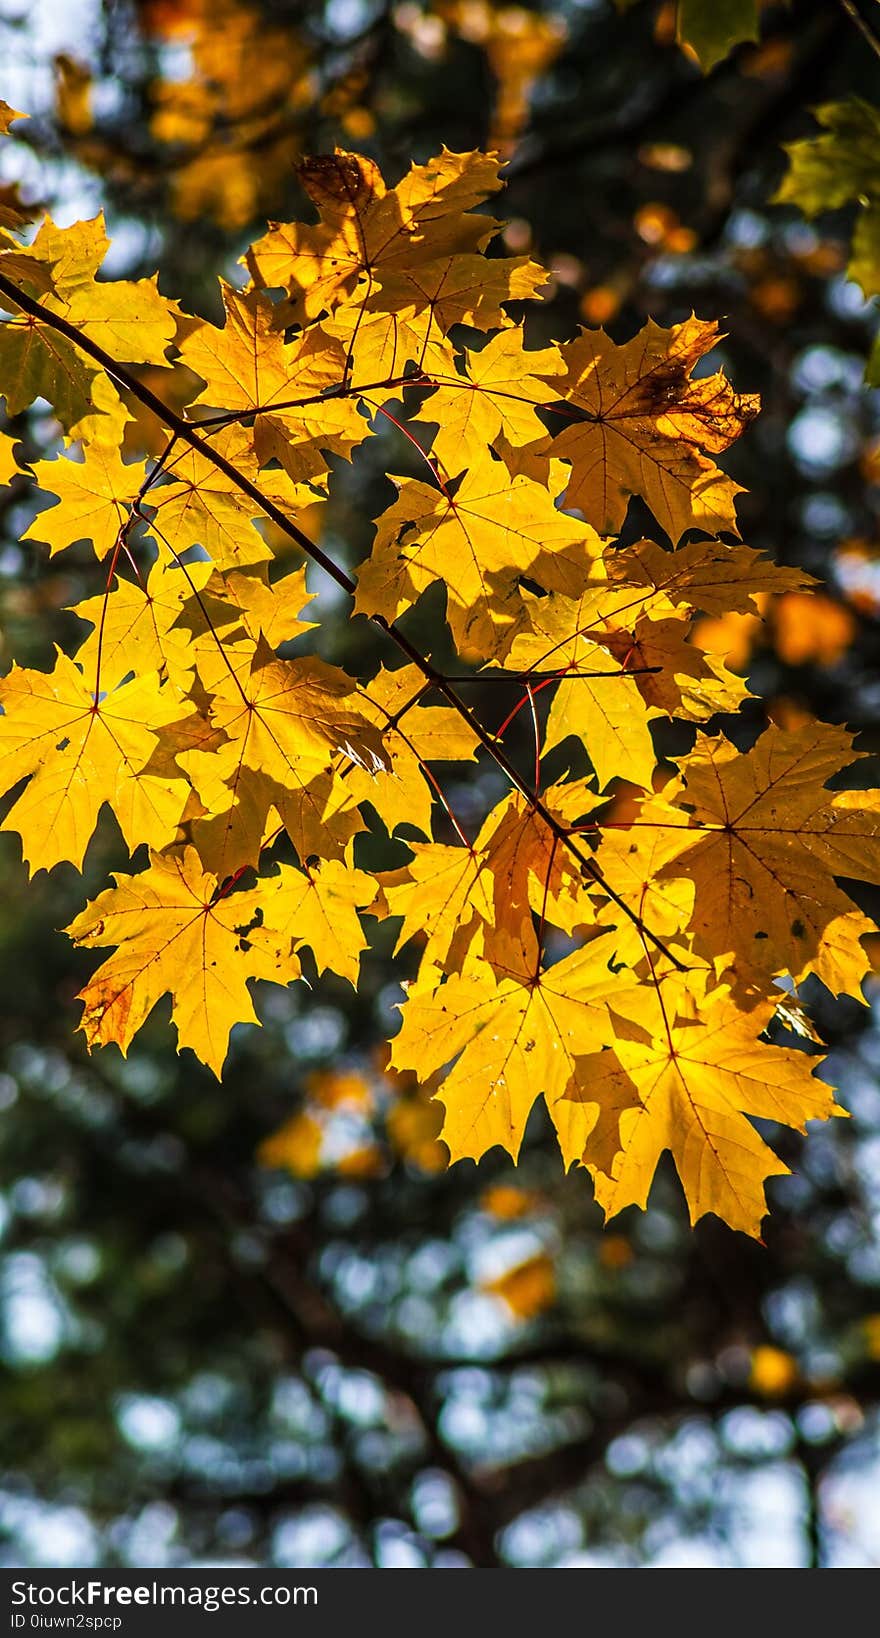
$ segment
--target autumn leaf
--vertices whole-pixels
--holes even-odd
[[[68,431],[93,410],[92,395],[95,383],[101,379],[99,369],[79,352],[74,343],[54,330],[49,322],[30,322],[19,316],[13,316],[0,323],[0,376],[8,416],[18,416],[40,397],[51,403],[61,425]],[[0,306],[7,306],[6,300],[0,294]]]
[[[453,477],[477,460],[484,449],[502,435],[514,447],[539,439],[546,432],[535,411],[552,397],[549,378],[563,372],[563,361],[556,348],[528,352],[523,348],[523,331],[517,327],[500,331],[482,350],[466,352],[463,376],[448,384],[439,386],[426,402],[424,418],[438,424],[432,450]]]
[[[403,918],[397,945],[398,950],[414,937],[424,941],[423,959],[427,967],[441,967],[449,961],[454,944],[467,953],[471,934],[492,921],[493,912],[489,881],[479,859],[471,849],[434,843],[422,844],[413,842],[411,846],[413,859],[398,871],[384,873],[379,882],[389,915]]]
[[[95,277],[111,244],[105,232],[103,215],[61,230],[47,217],[28,250],[17,253],[16,268],[27,281],[48,286],[47,309],[56,313],[114,356],[129,363],[166,363],[165,354],[177,331],[177,306],[160,295],[155,278],[136,281],[100,281]]]
[[[151,567],[145,586],[121,578],[102,593],[73,605],[72,612],[94,629],[77,649],[76,660],[86,678],[93,678],[108,690],[133,673],[166,672],[168,677],[187,692],[191,686],[196,657],[192,633],[179,625],[187,600],[208,581],[211,564],[190,564],[185,570],[161,555]]]
[[[16,831],[22,838],[24,856],[33,871],[49,869],[65,858],[79,868],[104,803],[113,808],[130,851],[144,841],[160,849],[174,839],[189,790],[184,779],[150,775],[148,766],[162,727],[177,722],[188,709],[171,687],[160,691],[155,676],[138,677],[99,699],[75,665],[60,651],[52,674],[15,668],[0,682],[2,766],[3,789],[8,790],[25,777],[29,782],[4,820],[2,829]]]
[[[319,208],[322,220],[315,228],[299,224],[277,224],[248,252],[247,263],[255,282],[264,287],[283,287],[290,292],[292,317],[314,319],[355,294],[361,279],[370,286],[375,276],[482,249],[499,226],[494,219],[464,213],[500,186],[497,157],[475,153],[455,154],[444,148],[441,154],[424,165],[414,165],[398,187],[388,191],[375,163],[343,151],[302,161],[298,173],[302,185]]]
[[[573,421],[552,436],[551,453],[572,463],[566,505],[577,508],[602,533],[617,533],[623,522],[631,495],[641,495],[673,543],[688,529],[737,533],[734,500],[739,487],[723,475],[712,460],[737,438],[759,410],[756,396],[736,394],[722,374],[692,378],[693,369],[719,339],[717,325],[692,318],[665,331],[651,321],[630,342],[618,347],[601,331],[586,331],[561,349],[567,376],[553,385],[572,409]]]
[[[358,707],[379,732],[386,761],[385,768],[353,766],[344,778],[353,799],[369,802],[392,835],[404,825],[431,836],[436,795],[431,764],[473,762],[477,743],[475,731],[462,716],[445,705],[426,703],[423,676],[414,665],[390,671],[384,669],[359,692]]]
[[[311,949],[319,973],[331,969],[357,987],[360,954],[368,947],[356,912],[372,904],[377,889],[371,877],[336,860],[326,860],[317,866],[301,871],[285,866],[272,884],[266,907],[273,926],[290,929],[295,949],[305,946]]]
[[[446,585],[448,621],[458,645],[483,650],[493,633],[496,641],[516,618],[520,603],[518,579],[533,569],[548,581],[585,578],[601,544],[591,528],[559,511],[546,491],[526,476],[512,479],[502,463],[486,461],[466,473],[454,494],[410,479],[394,506],[379,519],[374,547],[358,578],[357,608],[393,620],[435,583]]]
[[[517,1159],[529,1114],[537,1098],[543,1094],[566,1164],[581,1155],[598,1112],[596,1103],[576,1104],[564,1098],[576,1073],[577,1060],[614,1038],[607,1003],[622,987],[619,977],[608,970],[609,942],[606,934],[542,974],[519,972],[500,979],[484,962],[476,963],[427,993],[412,989],[402,1008],[403,1025],[393,1044],[392,1063],[396,1069],[417,1068],[424,1076],[455,1060],[437,1094],[446,1111],[441,1135],[454,1161],[467,1156],[476,1160],[497,1143]]]
[[[735,46],[745,41],[755,41],[759,38],[758,17],[758,0],[680,0],[677,9],[677,39],[695,54],[703,71],[707,73],[728,55]]]
[[[297,341],[286,343],[276,329],[274,305],[258,291],[243,295],[225,285],[221,286],[227,320],[221,330],[205,322],[186,337],[180,348],[181,360],[207,384],[194,405],[254,415],[252,447],[260,466],[277,458],[295,481],[322,477],[328,470],[326,451],[346,454],[368,434],[369,426],[350,399],[334,395],[345,372],[345,356],[339,343],[325,335],[308,332]]]
[[[751,613],[764,593],[802,592],[816,582],[801,569],[778,565],[762,554],[742,544],[730,545],[714,540],[700,540],[686,544],[672,552],[646,539],[629,548],[615,552],[606,559],[610,581],[631,587],[644,586],[663,593],[670,602],[719,617],[732,613]]]
[[[812,969],[833,990],[857,995],[869,964],[858,938],[871,927],[837,883],[837,876],[880,882],[880,829],[875,791],[827,790],[827,781],[855,758],[850,734],[818,723],[790,732],[771,726],[746,755],[722,736],[704,739],[680,765],[686,784],[676,800],[676,812],[659,817],[677,857],[663,868],[665,876],[684,874],[697,885],[692,931],[700,949],[715,956],[719,969],[731,962],[743,978],[787,971],[797,981]],[[838,934],[842,917],[854,935],[844,951]],[[837,935],[829,944],[828,935],[837,923]]]
[[[8,134],[10,125],[17,119],[28,118],[28,115],[13,108],[4,101],[0,100],[0,134],[4,135]]]
[[[162,996],[170,994],[179,1047],[188,1046],[220,1077],[231,1030],[237,1022],[258,1023],[247,983],[258,978],[284,984],[299,976],[299,964],[290,949],[290,933],[271,930],[264,920],[262,899],[258,889],[219,896],[217,878],[201,869],[195,850],[187,847],[183,856],[151,857],[150,868],[139,875],[121,877],[75,918],[68,930],[75,944],[90,948],[111,944],[117,947],[79,994],[84,1006],[81,1026],[90,1047],[113,1041],[126,1054],[133,1037]]]
[[[113,549],[138,497],[146,472],[144,463],[123,464],[116,447],[97,442],[87,448],[82,462],[64,458],[49,462],[36,462],[33,469],[39,488],[57,496],[58,505],[38,514],[24,536],[48,543],[51,556],[81,540],[90,540],[99,559],[107,556]]]
[[[705,973],[691,973],[671,973],[650,991],[643,991],[637,1003],[618,1024],[613,1052],[593,1058],[585,1095],[600,1101],[626,1077],[636,1095],[608,1132],[598,1123],[595,1140],[587,1142],[582,1159],[594,1176],[597,1200],[610,1219],[631,1203],[645,1207],[654,1173],[663,1152],[670,1150],[686,1195],[692,1223],[712,1211],[734,1228],[758,1238],[766,1209],[765,1179],[788,1171],[749,1122],[755,1117],[804,1130],[806,1121],[843,1113],[835,1103],[830,1088],[813,1076],[817,1061],[801,1052],[758,1041],[772,1010],[772,1003],[743,1016],[725,988],[705,991]]]

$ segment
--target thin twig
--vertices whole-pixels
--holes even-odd
[[[855,25],[876,55],[880,56],[880,39],[874,33],[867,21],[861,14],[854,0],[841,0],[841,4],[845,12]]]

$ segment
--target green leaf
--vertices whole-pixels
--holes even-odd
[[[707,73],[726,57],[735,46],[745,41],[758,41],[758,0],[679,0],[677,19],[677,36],[679,43],[690,47],[696,54],[703,72]]]
[[[839,208],[853,201],[880,200],[880,111],[859,98],[853,97],[844,102],[826,104],[815,110],[815,117],[826,133],[786,145],[790,163],[788,172],[774,198],[774,203],[794,203],[811,218],[824,210]]]
[[[852,252],[848,268],[848,277],[858,283],[867,298],[880,295],[880,201],[860,212],[853,235]]]

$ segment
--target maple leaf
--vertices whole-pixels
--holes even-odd
[[[319,225],[277,224],[250,248],[246,260],[255,282],[264,287],[283,287],[291,292],[291,317],[310,320],[355,294],[361,279],[369,286],[376,272],[381,273],[483,248],[500,225],[492,218],[463,214],[500,186],[497,156],[475,153],[455,154],[444,148],[441,154],[424,165],[414,165],[398,187],[388,191],[376,165],[360,156],[342,151],[303,161],[298,170],[300,182],[322,212]]]
[[[145,841],[161,848],[174,838],[188,793],[185,780],[153,776],[146,770],[161,728],[185,716],[187,709],[173,689],[158,690],[156,676],[139,677],[98,700],[75,664],[59,651],[53,673],[13,669],[0,683],[0,745],[3,751],[2,784],[5,791],[27,776],[29,782],[1,826],[21,834],[24,856],[33,870],[48,869],[65,858],[79,868],[105,801],[113,808],[130,850]]]
[[[456,1060],[436,1095],[447,1111],[441,1134],[453,1161],[466,1157],[477,1160],[497,1143],[517,1159],[529,1113],[538,1097],[543,1094],[566,1164],[581,1154],[598,1113],[597,1100],[579,1105],[563,1097],[575,1076],[577,1060],[614,1039],[607,1002],[622,989],[621,977],[608,970],[609,935],[604,935],[539,975],[523,972],[500,978],[485,962],[474,963],[427,994],[414,987],[402,1007],[403,1025],[392,1046],[392,1063],[396,1069],[417,1068],[423,1077]]]
[[[414,385],[421,375],[445,375],[454,373],[456,368],[455,353],[430,305],[417,312],[412,308],[390,313],[380,309],[374,310],[353,301],[339,308],[321,326],[322,333],[343,347],[352,382],[351,392],[373,409],[398,396],[409,378]]]
[[[188,598],[180,618],[190,631],[200,652],[207,649],[207,641],[197,641],[210,633],[216,650],[218,627],[222,633],[222,646],[227,653],[245,644],[251,654],[261,639],[273,650],[314,628],[314,623],[301,617],[315,594],[307,589],[305,570],[291,570],[274,583],[263,578],[264,571],[261,566],[256,572],[212,572],[197,598],[194,593]]]
[[[434,843],[409,843],[414,858],[398,871],[383,873],[379,879],[383,898],[389,915],[403,918],[395,954],[413,937],[423,941],[422,961],[425,968],[433,966],[440,968],[453,960],[453,947],[466,955],[476,931],[492,922],[493,908],[489,878],[474,851],[468,848]]]
[[[254,519],[264,515],[229,477],[196,449],[184,449],[164,464],[162,485],[151,487],[148,500],[155,513],[152,531],[170,551],[185,552],[194,544],[200,545],[219,569],[234,569],[272,561],[272,552],[254,524]],[[214,435],[213,448],[235,464],[239,471],[256,480],[259,471],[250,436],[239,428],[227,428]],[[283,499],[294,507],[303,497],[294,485],[286,483]],[[279,498],[277,477],[266,486],[274,499]]]
[[[40,397],[47,398],[63,428],[72,435],[99,409],[105,412],[111,402],[119,403],[117,391],[90,358],[51,323],[54,315],[75,326],[83,335],[132,362],[165,363],[165,350],[176,334],[178,318],[176,304],[165,301],[151,280],[98,282],[93,278],[109,245],[101,217],[60,230],[47,217],[33,244],[0,251],[0,266],[5,275],[26,292],[39,292],[42,304],[40,315],[20,312],[10,298],[0,296],[0,306],[14,308],[14,315],[0,326],[0,367],[9,414],[16,415]]]
[[[416,315],[427,309],[444,333],[457,324],[466,324],[481,331],[512,324],[502,305],[508,301],[532,299],[549,277],[541,267],[526,256],[487,259],[478,255],[456,254],[407,271],[382,273],[377,290],[368,298],[366,306],[392,313],[414,311]]]
[[[180,347],[181,361],[207,384],[194,403],[230,413],[237,411],[254,416],[252,444],[260,466],[277,458],[295,481],[323,476],[327,470],[326,450],[346,454],[369,433],[369,424],[349,399],[332,395],[345,377],[345,353],[336,338],[309,331],[293,342],[285,343],[276,326],[276,308],[261,292],[240,293],[222,283],[226,322],[222,330],[204,322],[185,338]]]
[[[98,558],[106,557],[115,546],[143,484],[146,473],[145,463],[124,464],[116,447],[98,440],[85,449],[83,462],[62,458],[34,463],[33,470],[38,486],[56,496],[58,504],[38,514],[26,531],[24,537],[46,542],[52,555],[82,540],[91,540]]]
[[[643,585],[662,593],[674,605],[686,604],[689,608],[720,617],[732,613],[751,613],[763,595],[806,590],[816,582],[801,569],[776,564],[761,553],[742,544],[728,545],[716,540],[698,540],[669,551],[649,540],[641,540],[631,547],[609,553],[605,560],[609,581],[632,587]]]
[[[814,1078],[817,1059],[758,1040],[772,1013],[772,1002],[748,1016],[741,1013],[725,987],[706,992],[706,972],[672,973],[641,993],[638,1002],[618,1021],[614,1051],[591,1057],[583,1095],[597,1102],[621,1096],[626,1081],[634,1091],[629,1105],[609,1123],[599,1119],[581,1158],[593,1175],[597,1200],[609,1218],[633,1203],[645,1208],[656,1167],[664,1151],[670,1150],[686,1195],[692,1224],[711,1211],[733,1227],[757,1238],[766,1208],[763,1185],[768,1177],[786,1174],[789,1168],[775,1156],[751,1124],[750,1116],[805,1130],[807,1121],[845,1113],[835,1102],[830,1087]]]
[[[0,377],[8,415],[12,417],[20,414],[39,398],[47,399],[63,428],[69,431],[93,410],[92,395],[95,383],[101,379],[99,368],[79,353],[74,343],[53,329],[50,323],[15,315],[0,324]],[[0,295],[0,305],[8,305]]]
[[[18,440],[5,434],[0,434],[0,484],[9,485],[21,470],[13,452]]]
[[[727,962],[743,968],[743,977],[789,972],[796,981],[814,970],[832,990],[857,994],[869,963],[857,938],[871,927],[835,881],[840,876],[880,883],[880,820],[876,791],[827,790],[827,781],[855,759],[851,736],[841,729],[811,724],[790,733],[771,725],[746,755],[722,736],[704,739],[679,764],[686,782],[673,805],[643,814],[642,822],[663,824],[672,858],[664,867],[665,876],[686,874],[698,889],[692,931],[699,948],[714,956],[721,971]],[[839,918],[848,918],[855,932],[844,964]],[[837,924],[834,941],[826,946],[826,930]]]
[[[707,73],[728,55],[734,46],[745,41],[757,41],[759,37],[758,0],[682,0],[678,0],[676,33],[678,41],[687,46],[698,59],[703,72]]]
[[[143,587],[134,582],[118,579],[112,589],[72,606],[71,612],[94,628],[77,650],[76,659],[85,676],[99,679],[103,689],[110,689],[133,673],[163,672],[186,693],[190,690],[196,657],[192,632],[176,627],[189,597],[206,583],[211,573],[211,564],[192,563],[185,570],[161,555],[154,563]]]
[[[80,993],[84,1008],[81,1026],[90,1047],[114,1042],[125,1055],[135,1034],[165,994],[172,996],[172,1018],[177,1028],[178,1048],[188,1046],[220,1077],[234,1023],[259,1023],[248,989],[249,981],[260,978],[284,984],[299,976],[299,963],[290,948],[290,933],[271,930],[264,920],[264,901],[259,889],[219,896],[217,878],[201,868],[196,851],[189,846],[181,857],[151,855],[150,868],[138,875],[115,875],[115,886],[106,890],[77,916],[67,930],[75,945],[90,947],[117,946]]]
[[[554,593],[540,599],[525,594],[527,626],[519,631],[510,649],[509,664],[525,668],[524,679],[538,685],[543,671],[559,675],[545,729],[543,747],[545,755],[573,735],[584,744],[601,787],[618,775],[649,788],[656,760],[649,724],[659,711],[657,703],[643,699],[642,688],[647,679],[634,672],[649,663],[639,657],[634,633],[639,615],[647,609],[675,610],[652,590],[588,585],[577,599]]]
[[[17,119],[28,118],[27,114],[17,110],[3,100],[0,100],[0,134],[4,135],[8,134],[10,125]]]
[[[446,385],[440,384],[428,399],[421,418],[438,423],[432,450],[452,476],[478,460],[484,448],[502,436],[514,447],[538,440],[546,432],[535,411],[548,401],[548,380],[564,371],[560,350],[551,348],[528,352],[523,347],[523,330],[516,326],[493,337],[481,351],[467,350],[463,375]],[[427,374],[439,373],[427,362]]]
[[[196,827],[202,855],[223,875],[256,860],[266,838],[270,809],[275,808],[301,859],[328,852],[332,837],[338,855],[362,824],[350,793],[328,765],[333,757],[378,773],[389,765],[379,732],[350,704],[356,696],[356,686],[343,674],[317,660],[276,661],[263,640],[257,646],[244,642],[231,651],[207,649],[214,658],[210,712],[212,722],[227,738],[209,754],[196,750],[180,759],[203,800],[209,819]]]
[[[641,615],[634,621],[632,632],[611,635],[608,649],[633,670],[639,692],[648,707],[669,717],[700,720],[719,712],[735,713],[749,694],[747,684],[725,666],[722,656],[703,649],[702,645],[689,639],[687,618],[676,612],[660,619],[652,614]]]
[[[718,325],[692,318],[665,331],[651,321],[629,342],[619,347],[601,331],[582,331],[578,339],[561,348],[567,376],[550,384],[576,412],[576,419],[547,443],[553,454],[572,463],[565,504],[578,508],[601,533],[615,533],[621,528],[631,495],[641,495],[673,543],[688,529],[737,533],[734,498],[740,488],[720,472],[711,457],[727,449],[759,411],[757,396],[736,394],[722,374],[692,379],[692,370],[719,339]]]
[[[330,753],[338,753],[375,771],[388,766],[379,733],[349,704],[357,689],[345,674],[313,658],[291,661],[276,660],[266,644],[258,646],[244,680],[236,674],[219,681],[212,699],[212,715],[248,766],[272,773],[276,767],[280,784],[300,765],[311,764],[323,769]]]
[[[31,246],[16,253],[16,269],[30,282],[49,288],[45,305],[120,360],[132,363],[165,363],[165,353],[177,330],[177,308],[160,295],[155,279],[98,282],[95,277],[110,245],[102,213],[93,219],[61,230],[47,217]]]
[[[813,110],[822,134],[785,145],[790,166],[774,198],[777,203],[795,203],[811,219],[826,210],[838,209],[852,201],[859,205],[848,272],[868,297],[880,294],[880,255],[877,248],[880,237],[880,112],[863,99],[853,95],[845,101],[825,104]]]
[[[602,879],[631,911],[631,919],[619,914],[610,903],[604,920],[617,919],[616,959],[633,966],[644,960],[646,951],[645,927],[666,942],[682,945],[693,916],[696,886],[690,878],[669,878],[662,871],[675,851],[675,844],[670,845],[668,831],[663,828],[662,809],[646,803],[639,811],[639,821],[632,824],[596,821],[596,833],[600,838],[595,857]],[[651,817],[656,811],[658,822],[656,826],[651,824]],[[601,888],[593,896],[597,901],[601,895]]]
[[[360,955],[367,946],[357,913],[373,902],[378,888],[371,877],[336,860],[326,860],[303,871],[283,866],[264,903],[272,925],[290,929],[296,950],[306,944],[312,951],[319,974],[329,968],[357,987]]]
[[[558,832],[515,790],[500,802],[487,817],[475,844],[476,857],[491,883],[492,913],[488,918],[483,940],[485,957],[502,971],[513,961],[538,966],[540,941],[532,925],[537,916],[542,934],[547,922],[570,934],[595,922],[595,911],[585,892],[581,865],[560,842]],[[596,806],[597,797],[581,780],[549,787],[542,795],[543,806],[562,827],[568,828]]]
[[[397,502],[378,520],[376,542],[358,577],[357,608],[393,620],[438,581],[446,586],[448,620],[457,644],[479,651],[497,652],[504,626],[514,621],[520,602],[517,580],[539,566],[543,581],[580,574],[583,579],[602,544],[589,526],[559,511],[546,491],[528,477],[511,478],[503,463],[485,460],[465,474],[454,494],[414,480],[408,480]]]

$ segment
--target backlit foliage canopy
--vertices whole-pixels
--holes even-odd
[[[13,667],[0,685],[3,789],[18,792],[6,819],[32,872],[82,862],[103,810],[112,812],[133,861],[69,926],[73,942],[105,953],[81,996],[87,1041],[126,1049],[159,998],[170,994],[177,1039],[220,1075],[233,1025],[257,1022],[252,982],[290,983],[327,968],[354,984],[371,929],[387,918],[420,953],[390,1052],[393,1071],[419,1073],[445,1111],[441,1137],[455,1162],[501,1145],[516,1160],[532,1106],[543,1097],[566,1165],[586,1169],[607,1216],[646,1200],[660,1155],[671,1151],[694,1221],[709,1211],[756,1237],[765,1211],[764,1180],[786,1170],[753,1121],[795,1127],[843,1113],[822,1076],[796,990],[812,974],[835,994],[861,995],[870,925],[843,883],[880,883],[878,793],[861,789],[851,735],[817,722],[755,734],[742,677],[700,636],[699,616],[755,612],[768,592],[810,596],[810,577],[772,562],[738,539],[735,484],[717,463],[760,407],[704,361],[720,337],[712,319],[646,327],[622,346],[595,328],[541,349],[529,347],[526,315],[547,277],[529,256],[498,253],[499,219],[479,209],[501,186],[498,154],[443,151],[389,187],[371,160],[341,150],[302,161],[299,178],[314,207],[311,222],[272,223],[248,250],[220,327],[185,313],[153,283],[101,279],[107,242],[101,219],[60,230],[48,219],[26,244],[11,222],[0,253],[0,382],[10,413],[45,398],[65,433],[65,453],[24,470],[46,502],[27,532],[54,555],[85,539],[95,548],[95,594],[74,608],[84,636],[49,672]],[[399,426],[420,475],[395,475],[367,557],[351,575],[302,526],[342,462],[367,460],[378,428]],[[317,655],[308,604],[328,576],[375,632],[375,663],[357,676]],[[474,820],[454,812],[442,788],[448,763],[495,769],[508,788]],[[431,599],[444,663],[415,644],[410,613]],[[494,682],[507,714],[489,724],[467,701],[472,682]],[[371,870],[370,832],[398,840],[399,868]],[[527,762],[505,747],[514,719],[532,722]],[[633,539],[626,521],[648,509],[659,539]],[[134,416],[152,425],[147,459],[129,436]],[[4,477],[16,471],[16,445],[5,440]]]

